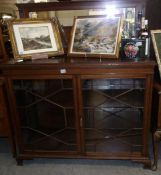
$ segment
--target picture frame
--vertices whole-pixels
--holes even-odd
[[[155,53],[158,66],[159,73],[160,75],[160,79],[161,77],[161,29],[159,30],[151,30],[150,33],[151,31],[151,36],[154,49],[154,51]]]
[[[63,45],[62,44],[60,35],[56,19],[52,18],[54,19],[17,19],[9,22],[8,24],[9,34],[11,42],[13,53],[14,59],[29,59],[33,57],[33,55],[41,55],[43,54],[48,56],[46,57],[49,57],[59,55],[63,55],[64,53]]]
[[[68,53],[69,56],[89,57],[110,58],[118,58],[119,56],[119,50],[121,39],[122,20],[120,16],[118,17],[113,17],[109,18],[106,16],[88,16],[84,17],[76,17],[74,20],[74,24],[72,30],[70,43]]]

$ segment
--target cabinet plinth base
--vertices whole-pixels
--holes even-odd
[[[33,160],[35,158],[50,158],[48,157],[55,159],[59,159],[63,158],[68,159],[77,159],[92,160],[97,160],[95,159],[100,160],[125,160],[133,162],[131,163],[143,164],[143,168],[146,169],[152,170],[152,165],[151,161],[149,157],[144,157],[140,158],[140,156],[137,160],[136,156],[134,159],[129,158],[131,157],[125,159],[124,157],[123,159],[117,158],[111,158],[113,157],[108,158],[102,157],[104,158],[99,158],[88,156],[89,157],[83,156],[76,156],[75,158],[75,155],[61,156],[56,155],[54,156],[55,155],[50,156],[44,155],[46,156],[37,156],[35,157],[27,155],[24,155],[19,157],[15,160],[17,161],[17,165],[22,166],[23,166],[23,161],[26,160]]]

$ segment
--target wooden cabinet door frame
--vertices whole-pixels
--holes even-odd
[[[12,126],[14,126],[14,138],[16,145],[17,154],[16,156],[21,159],[25,158],[34,157],[50,157],[50,156],[54,157],[62,155],[70,156],[71,154],[76,155],[80,153],[81,146],[80,145],[80,133],[79,135],[80,129],[78,128],[80,128],[78,115],[77,94],[77,80],[74,76],[68,75],[47,75],[37,76],[30,75],[26,76],[11,76],[11,77],[7,79],[7,88],[8,92],[9,104],[11,112],[11,118]],[[40,155],[40,153],[34,153],[31,151],[26,151],[24,148],[24,146],[22,140],[21,125],[18,112],[17,109],[16,102],[16,98],[14,94],[13,83],[14,80],[53,80],[55,79],[69,79],[72,81],[73,87],[74,115],[75,119],[75,123],[76,133],[75,132],[76,140],[76,151],[70,152],[62,151],[61,153],[59,152],[53,151],[46,152],[48,151],[42,151]]]
[[[150,117],[151,109],[150,107],[151,105],[152,87],[153,77],[151,74],[141,73],[131,73],[127,74],[123,74],[125,75],[117,74],[112,74],[114,75],[109,74],[99,75],[100,74],[94,75],[81,75],[78,81],[79,89],[79,112],[81,127],[81,138],[82,154],[86,155],[85,145],[84,126],[84,120],[83,103],[82,86],[81,81],[87,79],[120,79],[118,78],[125,79],[140,79],[145,80],[144,102],[144,106],[143,123],[143,129],[142,142],[143,146],[142,150],[139,155],[134,155],[133,158],[130,158],[130,155],[126,155],[124,156],[125,160],[127,158],[134,159],[137,161],[139,161],[148,162],[149,160],[148,144],[149,134]],[[93,155],[88,154],[87,157],[90,156],[99,157],[103,158],[106,156],[103,154],[101,155],[97,154]],[[113,156],[109,156],[106,158],[114,158]],[[144,157],[144,160],[140,160],[141,157]]]

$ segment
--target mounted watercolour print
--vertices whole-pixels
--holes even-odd
[[[42,19],[21,19],[19,20],[15,20],[8,23],[9,31],[13,52],[14,58],[17,59],[26,59],[30,58],[35,54],[41,54],[48,55],[48,57],[57,55],[61,55],[64,54],[63,47],[62,45],[60,36],[57,23],[56,24],[56,20]]]
[[[152,42],[153,44],[156,57],[159,71],[160,75],[161,78],[161,30],[151,30]]]
[[[118,58],[119,56],[119,49],[121,37],[121,25],[122,27],[121,17],[106,18],[108,17],[106,16],[91,16],[87,17],[81,17],[75,18],[72,33],[68,54],[70,56],[90,57],[109,58]]]

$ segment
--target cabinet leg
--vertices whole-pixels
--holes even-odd
[[[18,166],[22,166],[23,164],[23,160],[21,159],[17,159],[19,158],[16,159],[17,163]]]
[[[157,170],[158,163],[158,159],[159,147],[159,143],[161,139],[161,130],[157,130],[153,135],[153,146],[154,160],[152,167],[152,170],[155,171]]]
[[[152,166],[152,165],[151,161],[146,161],[148,162],[144,162],[144,164],[143,168],[146,169],[147,169],[151,170]]]
[[[141,160],[139,159],[131,160],[136,163],[140,163],[143,164],[143,168],[146,169],[147,169],[151,170],[152,164],[151,160],[149,159],[151,158],[148,158],[146,159]]]
[[[15,143],[11,137],[9,135],[8,139],[9,137],[9,144],[11,145],[11,149],[13,157],[15,158],[16,156],[16,148]]]

